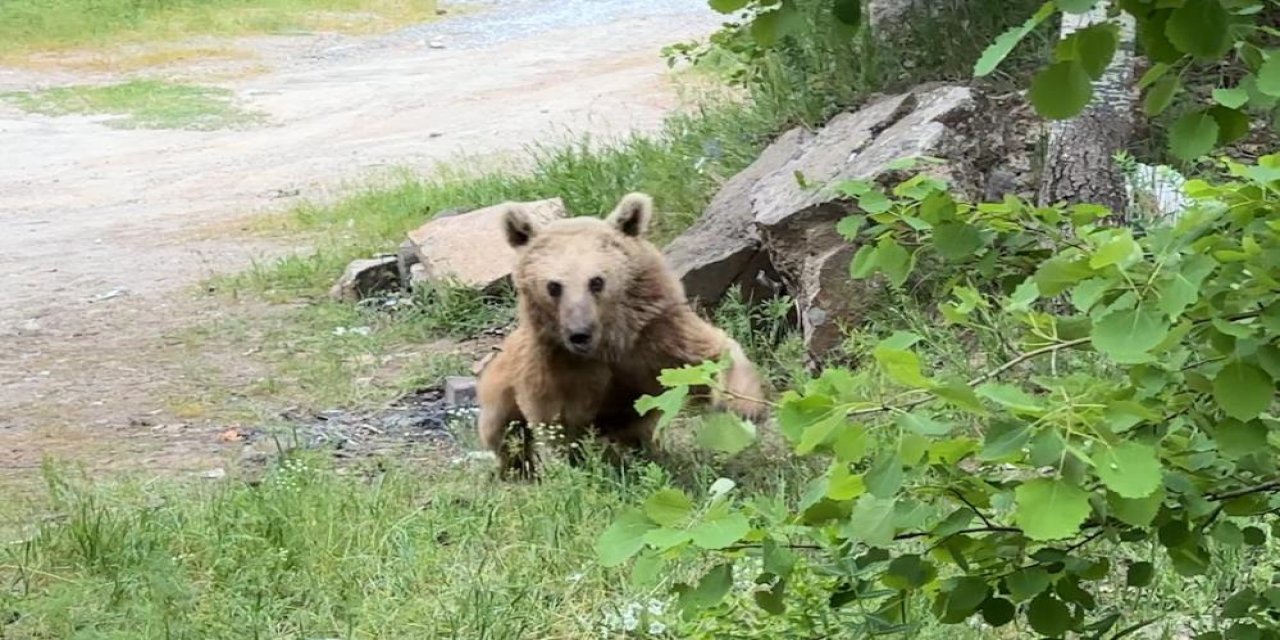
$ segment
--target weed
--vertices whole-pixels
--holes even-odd
[[[69,86],[26,92],[8,92],[0,96],[27,111],[54,116],[72,114],[106,114],[121,116],[106,123],[118,128],[179,129],[211,130],[247,125],[259,120],[259,114],[242,110],[234,104],[232,93],[225,89],[171,83],[153,80],[133,80],[125,83],[100,86]]]

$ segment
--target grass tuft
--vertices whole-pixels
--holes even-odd
[[[127,129],[180,129],[207,130],[231,128],[256,123],[261,115],[241,109],[234,104],[232,92],[226,89],[165,82],[154,80],[132,80],[124,83],[96,86],[75,86],[51,88],[37,91],[3,93],[0,97],[29,112],[55,116],[74,114],[90,115],[101,114],[120,116],[107,122],[110,126]]]

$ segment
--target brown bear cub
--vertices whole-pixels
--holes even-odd
[[[518,256],[512,278],[518,295],[518,325],[479,376],[479,438],[497,456],[503,476],[512,471],[526,477],[534,474],[532,425],[559,425],[564,446],[576,443],[591,432],[616,445],[649,449],[659,411],[640,416],[633,406],[639,396],[664,392],[657,379],[661,371],[728,356],[732,363],[722,382],[729,395],[716,401],[746,418],[756,418],[763,412],[761,383],[755,368],[736,341],[697,315],[686,302],[683,286],[646,235],[652,215],[652,198],[635,192],[624,197],[607,219],[580,217],[539,224],[521,205],[513,203],[502,219],[506,237]],[[507,441],[514,434],[514,452]]]

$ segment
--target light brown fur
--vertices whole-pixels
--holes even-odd
[[[664,391],[657,379],[661,371],[728,355],[732,362],[723,384],[731,394],[715,402],[749,418],[757,417],[763,408],[757,401],[763,394],[757,371],[736,341],[697,315],[686,303],[683,287],[656,247],[644,237],[653,211],[650,198],[642,193],[625,196],[607,220],[580,218],[561,220],[538,227],[520,205],[514,203],[504,217],[504,231],[518,255],[513,277],[519,300],[519,324],[481,374],[478,387],[480,438],[498,457],[502,471],[533,475],[531,425],[560,424],[566,445],[576,443],[593,431],[614,444],[648,449],[659,412],[638,416],[633,404],[640,396]],[[508,445],[509,435],[516,435],[515,452]],[[574,343],[586,335],[590,342]]]

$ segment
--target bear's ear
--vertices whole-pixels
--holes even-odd
[[[630,193],[623,197],[608,218],[608,222],[624,234],[633,237],[642,237],[647,233],[652,216],[653,205],[651,196],[643,193]]]
[[[528,244],[536,233],[536,226],[530,212],[520,203],[509,203],[505,212],[502,217],[503,228],[508,242],[511,247],[518,249]]]

